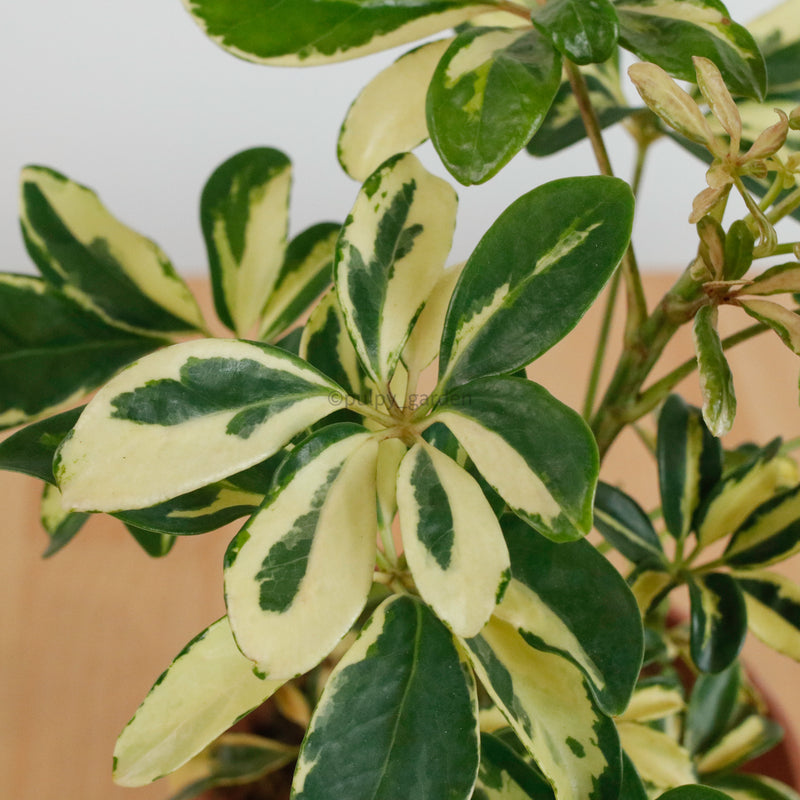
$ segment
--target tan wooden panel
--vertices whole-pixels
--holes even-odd
[[[117,521],[97,517],[65,550],[45,562],[39,557],[46,543],[37,521],[38,483],[23,476],[0,473],[0,496],[3,502],[4,557],[0,563],[0,594],[3,632],[0,653],[0,763],[4,793],[19,800],[115,800],[124,799],[161,800],[169,794],[159,785],[135,792],[114,787],[109,778],[114,739],[159,673],[191,637],[222,614],[222,555],[235,527],[206,536],[182,539],[168,557],[158,562],[146,557]],[[753,438],[762,442],[779,433],[788,437],[800,433],[797,393],[798,362],[773,336],[765,336],[734,351],[739,413],[731,441]],[[562,346],[536,362],[530,374],[565,402],[580,405],[600,311],[595,309]],[[622,482],[646,507],[655,503],[654,468],[634,435],[615,445],[604,468],[605,479]],[[748,660],[786,709],[794,731],[800,731],[800,666],[763,648],[748,646]],[[675,342],[660,372],[679,364],[690,352],[688,335]],[[654,298],[670,284],[667,276],[651,276],[646,286]],[[696,377],[684,382],[687,397],[697,400]],[[722,314],[743,325],[750,319],[730,308]],[[800,581],[800,565],[794,560],[788,570]]]

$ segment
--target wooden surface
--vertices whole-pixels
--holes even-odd
[[[0,563],[3,630],[0,658],[0,766],[4,796],[22,800],[164,800],[169,790],[162,782],[141,790],[122,790],[109,781],[114,740],[160,672],[189,639],[222,614],[222,554],[237,526],[213,534],[180,540],[167,559],[149,560],[116,521],[98,516],[64,550],[48,561],[40,559],[47,542],[38,525],[38,483],[23,476],[0,472],[0,491],[4,512],[4,557]],[[799,362],[771,335],[736,348],[733,359],[739,410],[730,443],[751,439],[762,443],[779,434],[787,438],[800,434],[797,388]],[[563,344],[534,364],[530,374],[558,397],[576,407],[581,402],[599,314],[595,310]],[[784,708],[793,730],[800,733],[800,666],[751,642],[747,646],[748,662]],[[612,449],[603,470],[604,479],[619,482],[647,508],[656,502],[653,464],[634,437],[627,437]],[[661,372],[684,361],[690,351],[688,336],[682,336],[669,353]],[[648,278],[648,292],[659,297],[671,281],[664,275]],[[749,318],[733,309],[723,309],[722,315],[736,327],[749,324]],[[685,396],[697,401],[696,376],[685,382]],[[795,561],[786,569],[800,581],[800,565]]]

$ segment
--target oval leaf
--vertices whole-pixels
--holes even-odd
[[[200,218],[208,254],[216,310],[223,323],[240,335],[248,333],[253,327],[276,281],[283,260],[287,233],[289,192],[291,180],[291,164],[285,153],[269,148],[255,148],[234,155],[216,169],[207,182],[201,195]]]
[[[332,674],[306,734],[295,775],[292,796],[298,800],[327,800],[332,797],[360,800],[395,797],[465,800],[471,796],[479,764],[477,699],[473,676],[459,655],[450,633],[423,604],[408,596],[392,598],[380,606]]]
[[[619,25],[614,7],[609,0],[551,0],[539,9],[533,14],[534,25],[549,37],[556,48],[574,63],[582,65],[605,61],[611,57],[616,47]]]
[[[483,731],[480,738],[481,744],[481,761],[477,785],[472,800],[554,800],[553,790],[535,767],[528,763],[501,739]]]
[[[623,749],[632,762],[641,778],[648,783],[661,789],[695,782],[696,778],[690,755],[672,736],[647,725],[631,722],[617,722],[617,728]]]
[[[692,689],[686,713],[684,739],[686,745],[693,756],[706,749],[725,732],[731,722],[737,707],[739,692],[742,685],[741,667],[735,661],[731,666],[716,674],[700,674]],[[748,608],[748,625],[750,623]]]
[[[468,260],[450,303],[441,342],[439,375],[441,386],[454,386],[482,376],[512,372],[530,363],[562,338],[576,325],[616,268],[629,242],[634,202],[627,183],[603,176],[565,179],[548,183],[519,198],[496,220]]]
[[[65,509],[63,505],[61,495],[57,488],[50,484],[45,484],[40,505],[40,521],[49,538],[49,543],[43,554],[43,558],[48,558],[58,552],[72,540],[83,527],[90,515],[82,512],[71,512]]]
[[[263,505],[231,543],[225,558],[225,598],[231,625],[239,647],[271,678],[290,678],[311,669],[332,651],[360,615],[371,587],[376,551],[377,527],[375,497],[377,443],[360,425],[340,424],[325,427],[293,450],[275,476],[275,485]]]
[[[265,680],[256,674],[253,663],[242,655],[235,645],[227,619],[223,617],[200,634],[185,647],[154,685],[134,716],[120,735],[114,751],[114,781],[121,786],[143,786],[177,769],[248,712],[257,707],[281,686],[282,682]]]
[[[0,338],[0,430],[55,411],[79,400],[124,366],[165,344],[164,340],[144,337],[109,325],[80,302],[38,278],[5,274],[0,276],[0,319],[4,320]]]
[[[736,411],[736,400],[732,374],[725,355],[717,328],[717,308],[709,305],[701,308],[695,316],[693,327],[693,338],[703,403],[702,411],[704,420],[712,435],[719,437],[729,432],[733,424]]]
[[[397,476],[398,503],[405,556],[421,595],[439,617],[459,636],[475,636],[489,618],[508,581],[509,558],[499,523],[476,481],[461,467],[439,450],[422,442],[415,445],[404,458]]]
[[[414,322],[440,275],[452,242],[457,204],[456,195],[447,183],[427,172],[413,154],[402,154],[389,160],[365,182],[338,240],[334,273],[339,300],[350,334],[363,365],[380,389],[388,385]]]
[[[204,328],[202,316],[191,293],[160,248],[113,217],[93,191],[46,167],[30,166],[22,170],[21,181],[20,219],[27,250],[46,279],[58,287],[67,284],[83,301],[106,319],[142,331],[177,332]]]
[[[561,59],[548,40],[535,30],[479,29],[466,29],[457,37],[440,61],[433,75],[427,97],[427,121],[432,141],[446,167],[457,180],[466,185],[482,183],[497,173],[528,141],[542,123],[561,82]]]
[[[453,27],[500,4],[495,0],[324,0],[292,0],[291,4],[278,0],[183,0],[185,6],[211,39],[236,56],[260,63],[284,65],[315,65],[346,60],[411,42]]]
[[[558,653],[573,662],[585,675],[594,690],[598,702],[607,714],[620,714],[628,704],[641,668],[643,652],[643,630],[637,604],[629,588],[615,568],[586,541],[557,544],[530,530],[522,520],[506,515],[503,519],[503,529],[512,565],[512,581],[495,615],[513,625],[529,645],[538,649]],[[587,603],[587,598],[602,598],[601,602]],[[613,638],[607,634],[613,627]]]
[[[301,431],[336,409],[329,396],[342,391],[304,362],[282,350],[254,343],[209,339],[174,345],[139,361],[112,380],[91,401],[57,455],[56,475],[67,503],[74,509],[114,511],[148,507],[227,477],[269,457]]]
[[[697,767],[699,773],[712,773],[724,770],[728,771],[772,748],[782,739],[783,731],[779,724],[769,719],[754,714],[747,717],[730,731],[698,760]]]
[[[480,635],[466,642],[476,674],[551,784],[559,800],[618,800],[621,779],[621,761],[619,743],[614,723],[599,710],[581,672],[572,663],[558,655],[530,648],[511,625],[493,617]]]
[[[795,790],[783,783],[771,777],[741,773],[737,773],[708,779],[708,783],[737,800],[800,800],[800,796]]]
[[[599,468],[599,460],[594,439],[580,416],[554,398],[541,386],[521,378],[497,377],[477,380],[455,390],[443,397],[435,418],[448,426],[464,447],[480,473],[516,514],[545,535],[557,541],[574,540],[589,532],[592,524],[592,501]],[[521,428],[519,420],[526,420]]]

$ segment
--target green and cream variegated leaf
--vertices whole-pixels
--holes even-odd
[[[299,350],[300,357],[332,379],[352,397],[359,397],[363,394],[366,375],[360,363],[347,330],[345,320],[341,310],[335,290],[331,289],[320,300],[303,329]]]
[[[794,789],[778,780],[767,776],[742,773],[729,774],[707,779],[707,783],[724,793],[733,800],[800,800],[800,796]]]
[[[628,755],[643,780],[661,789],[664,789],[697,782],[690,754],[671,736],[648,725],[626,721],[618,721],[616,726],[624,752]]]
[[[172,549],[176,541],[176,537],[167,533],[155,532],[150,530],[142,529],[128,523],[124,527],[146,554],[153,558],[160,558],[166,556]]]
[[[464,185],[483,183],[497,173],[528,141],[542,123],[561,83],[561,58],[548,39],[536,30],[468,28],[460,33],[439,62],[431,80],[427,100],[427,122],[433,144],[450,173]]]
[[[240,335],[245,335],[252,330],[276,283],[285,252],[288,221],[288,208],[291,179],[291,162],[285,154],[272,148],[254,148],[234,155],[217,168],[206,183],[201,197],[200,218],[207,249],[216,311],[223,323]]]
[[[619,741],[613,721],[600,711],[580,670],[562,656],[531,648],[512,625],[493,617],[479,636],[466,642],[476,674],[551,784],[558,800],[617,800],[620,788],[621,768]]]
[[[774,442],[753,458],[727,475],[712,491],[699,511],[697,519],[698,539],[703,548],[722,538],[730,536],[742,526],[750,515],[763,503],[769,500],[781,489],[795,486],[799,480],[797,466],[793,460],[777,454],[779,442]]]
[[[292,797],[296,800],[327,800],[332,797],[365,800],[394,797],[467,800],[472,793],[479,765],[478,705],[474,679],[447,629],[423,604],[408,595],[389,599],[376,610],[353,645],[331,675],[305,737],[294,779]]]
[[[52,413],[77,402],[120,369],[136,359],[166,344],[165,340],[146,337],[109,325],[82,303],[39,278],[4,273],[0,278],[0,318],[2,322],[0,333],[0,429],[11,427]]]
[[[228,481],[220,481],[150,507],[142,509],[118,512],[114,515],[128,525],[154,532],[175,535],[193,535],[215,530],[241,517],[251,515],[262,502],[268,486],[261,493],[244,490]]]
[[[437,355],[445,318],[452,293],[464,267],[464,263],[447,268],[442,274],[432,289],[404,347],[402,359],[411,375],[419,375],[423,369],[433,362]]]
[[[533,156],[548,156],[586,138],[586,131],[576,99],[568,79],[563,79],[549,111],[542,124],[526,147],[527,151]],[[617,58],[611,58],[608,62],[586,66],[580,69],[585,81],[590,100],[601,128],[605,128],[618,122],[636,111],[636,107],[631,107],[621,88]]]
[[[733,572],[741,591],[743,591],[747,610],[748,627],[757,637],[776,650],[800,662],[800,588],[795,582],[780,574],[768,571],[748,571]]]
[[[656,800],[732,800],[727,794],[713,788],[703,785],[693,784],[675,787],[660,795]]]
[[[421,46],[405,54],[371,80],[350,107],[341,128],[338,144],[338,158],[343,169],[354,179],[363,181],[387,159],[397,153],[412,150],[428,138],[425,104],[428,86],[437,64],[454,39],[445,38]]]
[[[670,395],[665,402],[658,419],[657,455],[660,493],[664,518],[669,533],[678,540],[684,539],[692,528],[695,512],[707,493],[719,480],[722,469],[722,454],[719,442],[712,437],[705,426],[699,409],[689,405],[679,395]]]
[[[18,472],[29,475],[51,484],[55,484],[53,473],[53,460],[58,446],[74,425],[84,408],[80,407],[45,419],[27,426],[4,439],[0,444],[0,469]]]
[[[225,558],[225,596],[230,622],[239,647],[267,676],[289,678],[310,670],[334,649],[362,612],[371,586],[376,554],[376,479],[377,441],[361,426],[346,423],[325,427],[294,449],[276,473],[274,487],[261,507],[232,542]]]
[[[495,0],[295,0],[289,3],[278,0],[183,0],[185,6],[207,35],[216,43],[238,57],[259,63],[292,66],[311,66],[347,60],[412,42],[456,26],[500,4]]]
[[[401,154],[384,163],[364,184],[338,241],[334,273],[339,302],[361,362],[379,388],[385,387],[390,381],[414,322],[440,276],[452,242],[457,204],[456,194],[447,183],[427,172],[412,154]]]
[[[482,732],[480,737],[481,745],[481,760],[477,784],[472,796],[473,800],[554,800],[553,790],[537,770],[497,736]]]
[[[693,755],[703,751],[723,734],[730,724],[737,707],[742,681],[741,669],[737,660],[725,670],[715,674],[700,674],[694,684],[688,703],[684,725],[684,744]],[[748,609],[748,625],[750,621]]]
[[[698,368],[698,374],[703,402],[702,411],[704,420],[710,432],[716,437],[722,436],[728,433],[733,424],[736,411],[736,399],[733,381],[733,376],[725,355],[717,328],[717,320],[718,312],[715,306],[708,305],[701,308],[695,316],[693,327],[693,338]]]
[[[235,645],[227,619],[223,617],[191,641],[156,682],[134,716],[119,736],[114,753],[114,779],[117,784],[130,787],[145,785],[177,769],[198,753],[244,715],[261,704],[281,686],[282,682],[266,680],[256,674],[255,665],[243,656]]]
[[[796,68],[797,60],[800,55],[800,2],[796,0],[785,0],[773,7],[749,23],[747,27],[758,42],[765,55],[769,80],[769,88],[770,100],[777,97],[793,97],[796,103],[800,96],[800,78]]]
[[[614,567],[588,542],[555,543],[531,530],[524,521],[507,514],[501,521],[512,565],[512,579],[494,615],[513,626],[532,647],[560,655],[569,660],[583,672],[603,710],[609,714],[620,714],[628,704],[642,666],[643,634],[639,610],[630,589]],[[587,598],[603,598],[595,602],[587,602]],[[607,635],[613,627],[614,636]]]
[[[671,575],[667,570],[654,568],[650,565],[644,564],[641,568],[635,571],[629,579],[630,587],[642,615],[645,616],[675,585]]]
[[[109,322],[139,331],[176,332],[204,328],[201,313],[191,293],[160,248],[113,217],[93,191],[48,168],[29,165],[21,173],[20,217],[22,230],[28,252],[47,280],[57,287],[62,287]]]
[[[442,337],[439,374],[440,386],[449,388],[482,376],[512,372],[538,358],[575,326],[606,283],[624,253],[629,240],[634,202],[628,185],[620,180],[598,176],[564,179],[545,184],[517,199],[493,224],[468,260],[450,303]]]
[[[765,566],[787,559],[800,549],[800,486],[799,486],[772,497],[757,508],[737,530],[733,535],[724,554],[726,561],[733,566],[742,567]]]
[[[616,48],[618,33],[618,21],[614,7],[610,0],[550,0],[547,4],[539,8],[533,15],[534,25],[548,36],[559,51],[576,64],[585,64],[603,62],[611,57]]]
[[[747,615],[744,599],[737,583],[729,574],[712,572],[701,576],[693,576],[689,583],[691,610],[690,642],[692,659],[697,667],[704,672],[717,673],[730,666],[741,650],[747,630]]]
[[[673,685],[667,683],[653,682],[636,688],[627,707],[619,719],[626,721],[639,722],[648,722],[661,719],[683,712],[686,706],[682,691]]]
[[[49,538],[49,543],[43,554],[43,558],[48,558],[56,553],[69,543],[82,528],[90,515],[82,512],[71,512],[63,507],[60,491],[53,485],[48,484],[44,485],[40,508],[40,521]]]
[[[557,541],[575,540],[590,531],[592,524],[592,504],[599,466],[596,444],[588,428],[579,415],[555,399],[542,387],[525,379],[502,376],[476,380],[442,396],[435,418],[447,425],[467,452],[482,476],[516,514],[547,536]]]
[[[68,505],[74,509],[111,511],[145,508],[217,481],[263,461],[312,424],[335,410],[329,395],[342,391],[308,364],[280,349],[248,342],[208,339],[174,345],[137,362],[104,386],[87,407],[57,455],[56,475]]]
[[[594,523],[603,537],[623,555],[634,563],[650,560],[665,562],[665,555],[659,538],[647,513],[630,497],[619,489],[601,481],[597,485],[594,509]]]
[[[291,763],[297,755],[297,748],[272,739],[245,733],[234,732],[223,735],[181,768],[179,772],[172,775],[170,780],[173,785],[185,784],[179,792],[171,796],[168,800],[190,800],[216,788],[248,784]]]
[[[502,530],[489,504],[475,479],[441,451],[423,442],[414,445],[403,460],[397,478],[397,495],[405,556],[421,596],[458,636],[474,637],[488,620],[507,584],[510,564]]]
[[[619,43],[643,60],[657,64],[676,78],[691,81],[695,80],[692,56],[703,56],[714,62],[722,72],[729,87],[735,93],[762,100],[767,90],[767,77],[764,59],[755,41],[747,29],[732,21],[726,7],[718,0],[615,0],[620,27]]]
[[[742,293],[748,295],[769,295],[781,293],[793,293],[800,292],[800,266],[794,261],[789,263],[772,267],[754,278],[752,282],[743,287]]]
[[[697,769],[700,774],[714,773],[723,770],[730,770],[743,763],[770,749],[782,739],[783,731],[779,724],[773,720],[753,714],[747,717],[735,727],[727,733],[697,761]]]
[[[261,313],[259,336],[261,340],[270,341],[295,322],[302,313],[332,282],[332,267],[336,242],[340,228],[339,223],[319,223],[302,232],[289,242],[278,277]]]
[[[773,329],[779,336],[784,343],[788,347],[796,354],[800,354],[800,316],[795,312],[779,304],[766,300],[746,298],[739,301],[743,309],[752,317]]]

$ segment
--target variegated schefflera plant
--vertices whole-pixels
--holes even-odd
[[[69,508],[115,512],[153,507],[259,464],[289,445],[262,504],[232,541],[224,562],[226,614],[189,644],[154,686],[116,744],[115,779],[123,785],[142,785],[176,769],[292,678],[313,668],[337,646],[360,617],[375,582],[390,590],[332,673],[309,725],[295,770],[295,798],[406,796],[470,798],[479,775],[496,768],[510,781],[493,741],[482,749],[476,676],[537,766],[525,772],[560,798],[617,798],[625,778],[613,715],[625,708],[642,662],[642,627],[635,600],[622,578],[583,537],[592,526],[592,503],[598,472],[597,448],[585,422],[536,383],[517,373],[560,340],[574,326],[611,276],[628,244],[634,201],[626,183],[607,177],[565,179],[541,186],[515,201],[492,225],[463,269],[444,269],[455,223],[456,197],[450,185],[426,172],[412,154],[392,157],[366,180],[336,243],[334,290],[317,306],[304,330],[298,356],[255,341],[208,339],[178,344],[138,360],[100,389],[58,450],[54,471]],[[420,396],[416,379],[439,354],[438,381],[429,396]],[[390,527],[398,509],[404,553],[397,555]],[[574,590],[577,581],[605,601],[587,605]]]
[[[64,512],[51,469],[54,450],[78,418],[81,408],[55,413],[75,405],[122,368],[142,356],[186,338],[208,335],[209,326],[221,323],[239,335],[246,334],[296,350],[300,331],[283,335],[331,282],[334,245],[340,225],[333,223],[316,224],[287,242],[291,163],[281,151],[263,147],[240,152],[219,166],[209,178],[202,195],[200,212],[219,321],[206,322],[192,293],[159,246],[116,219],[91,190],[50,169],[31,165],[21,175],[21,228],[27,248],[42,276],[0,274],[0,428],[29,424],[0,443],[0,468],[20,471],[45,481],[41,520],[51,539],[45,555],[54,554],[79,531],[89,514]],[[150,555],[162,556],[173,546],[173,534],[209,531],[257,507],[275,464],[266,464],[156,508],[140,510],[123,518],[129,530]]]

